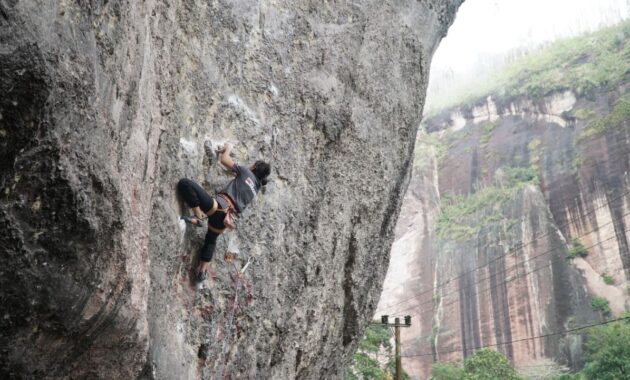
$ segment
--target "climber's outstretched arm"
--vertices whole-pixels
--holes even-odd
[[[230,169],[232,169],[234,165],[234,163],[230,156],[231,148],[232,148],[230,144],[226,143],[225,143],[221,149],[219,150],[220,154],[219,159],[220,157],[220,163],[224,165],[226,167]]]

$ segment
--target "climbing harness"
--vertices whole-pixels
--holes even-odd
[[[227,205],[226,209],[219,208],[219,205],[215,198],[213,201],[213,205],[207,213],[208,218],[217,212],[221,212],[225,213],[224,223],[225,227],[221,229],[214,227],[208,223],[208,229],[213,232],[217,234],[222,234],[227,229],[232,229],[237,228],[232,220],[235,216],[233,211],[234,207],[232,201],[225,195],[219,192],[218,196],[219,196],[226,201]]]
[[[223,193],[219,193],[218,196],[219,196],[226,201],[227,205],[225,209],[220,211],[225,212],[224,224],[227,229],[235,229],[236,227],[235,221],[237,218],[237,214],[235,206],[230,197]]]
[[[213,197],[213,205],[209,211],[207,212],[208,218],[214,214],[218,211],[220,211],[224,212],[225,210],[219,208],[218,202]],[[209,221],[208,224],[208,229],[213,232],[217,234],[221,234],[224,232],[225,228],[221,229],[213,227],[210,223]]]

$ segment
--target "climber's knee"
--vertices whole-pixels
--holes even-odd
[[[183,178],[179,180],[177,184],[177,189],[179,193],[183,193],[188,186],[190,180],[186,178]]]

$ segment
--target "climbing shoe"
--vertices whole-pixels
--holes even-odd
[[[202,221],[199,219],[195,217],[185,216],[181,216],[181,219],[185,221],[186,223],[191,224],[197,227],[202,227]]]
[[[201,272],[198,272],[196,276],[196,282],[199,283],[203,282],[203,281],[207,280],[208,276],[208,273],[205,271]]]

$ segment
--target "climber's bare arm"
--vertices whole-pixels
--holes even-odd
[[[230,144],[226,143],[220,150],[220,163],[224,165],[226,167],[230,169],[232,169],[234,165],[234,163],[230,156],[231,148],[232,148]]]

